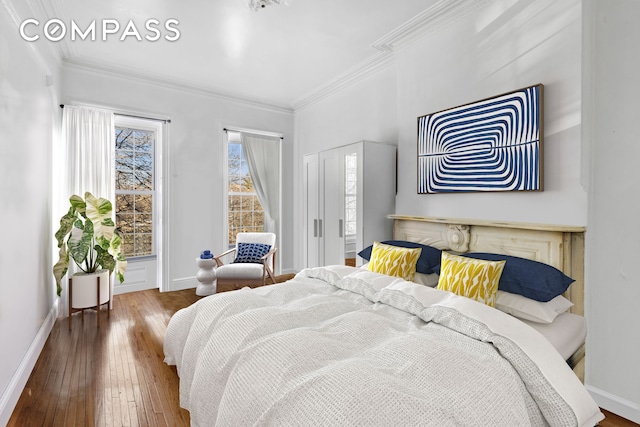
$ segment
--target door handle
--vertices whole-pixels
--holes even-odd
[[[318,237],[318,219],[314,219],[314,232],[313,237]]]
[[[339,232],[338,234],[340,238],[343,238],[343,219],[339,219]]]

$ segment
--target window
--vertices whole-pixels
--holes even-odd
[[[155,169],[155,149],[157,138],[157,132],[152,129],[124,126],[116,126],[115,131],[116,207],[116,225],[120,230],[122,241],[122,253],[126,258],[156,255],[154,237]]]
[[[345,236],[355,236],[357,232],[357,153],[352,153],[345,156]]]
[[[237,232],[259,232],[264,231],[264,212],[253,186],[240,140],[240,134],[236,132],[228,132],[228,185],[227,189],[228,195],[228,242],[230,248],[236,244],[235,240]]]

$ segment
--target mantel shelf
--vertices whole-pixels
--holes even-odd
[[[428,217],[394,214],[389,214],[387,218],[396,220],[428,222],[435,223],[458,224],[493,227],[510,228],[545,231],[570,232],[584,232],[586,228],[583,226],[548,224],[541,224],[518,222],[502,221],[480,220],[474,219],[452,218]]]

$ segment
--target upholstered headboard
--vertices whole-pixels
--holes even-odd
[[[584,227],[474,220],[467,219],[424,217],[396,215],[388,215],[394,222],[394,239],[423,243],[444,250],[449,250],[460,253],[471,252],[489,252],[516,256],[541,262],[554,266],[575,280],[564,295],[574,303],[571,312],[584,316]]]

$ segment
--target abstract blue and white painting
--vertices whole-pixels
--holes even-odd
[[[423,116],[418,117],[418,194],[452,192],[507,191],[521,190],[528,191],[539,191],[543,190],[542,169],[542,105],[543,85],[539,84],[488,99]]]

